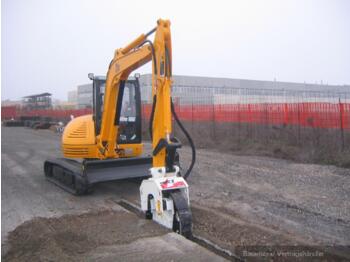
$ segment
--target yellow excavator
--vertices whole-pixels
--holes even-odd
[[[86,194],[92,191],[94,184],[107,181],[131,178],[143,178],[140,188],[141,207],[147,219],[152,219],[162,225],[188,237],[192,231],[192,217],[190,208],[187,179],[191,172],[195,162],[195,149],[192,139],[176,115],[171,97],[172,73],[172,51],[170,27],[170,21],[159,19],[156,27],[146,34],[142,34],[126,46],[115,51],[114,57],[109,65],[106,77],[88,74],[93,83],[93,114],[75,118],[69,122],[65,128],[62,138],[62,149],[64,158],[49,159],[44,162],[44,172],[47,179],[69,192],[78,195]],[[141,100],[139,80],[137,76],[130,78],[130,73],[139,67],[152,60],[152,96],[153,100],[149,130],[152,141],[152,151],[151,156],[144,156],[141,134]],[[192,160],[187,172],[181,172],[178,150],[181,146],[180,141],[173,136],[172,127],[172,116],[189,141],[192,151]],[[153,42],[147,39],[152,33],[156,33]]]

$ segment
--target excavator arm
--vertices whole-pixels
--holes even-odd
[[[104,109],[102,120],[101,134],[97,138],[99,150],[104,158],[118,158],[116,139],[118,135],[118,122],[120,111],[120,103],[118,104],[121,88],[132,71],[152,60],[152,92],[153,102],[150,125],[153,152],[152,167],[149,171],[152,178],[143,180],[140,189],[141,207],[147,218],[151,218],[160,224],[188,237],[192,235],[192,218],[189,200],[188,185],[184,178],[179,175],[180,168],[175,163],[176,151],[181,145],[179,141],[172,136],[172,112],[177,121],[176,113],[172,110],[171,97],[172,71],[172,52],[170,26],[170,21],[159,19],[156,27],[147,34],[143,34],[125,47],[117,50],[108,70],[107,76]],[[155,31],[155,35],[153,43],[146,38]],[[194,166],[192,162],[190,170]]]
[[[119,157],[116,142],[118,135],[118,122],[121,105],[117,103],[121,100],[117,98],[122,95],[120,91],[131,72],[152,60],[152,95],[154,102],[154,109],[152,123],[152,145],[155,150],[158,144],[160,149],[153,157],[153,167],[160,167],[165,166],[166,158],[166,148],[161,146],[160,142],[164,141],[169,144],[172,143],[170,139],[172,131],[171,112],[171,76],[172,55],[170,25],[169,20],[157,20],[157,27],[146,34],[141,35],[122,49],[117,49],[108,69],[106,83],[104,107],[101,126],[101,131],[97,138],[98,149],[100,153],[101,159]],[[146,38],[155,31],[155,35],[153,43]]]
[[[150,61],[152,56],[148,46],[143,46],[143,47],[130,51],[124,55],[120,49],[116,51],[113,59],[110,64],[107,74],[103,111],[100,134],[97,137],[97,143],[101,158],[101,159],[110,158],[118,158],[116,141],[118,136],[119,115],[120,115],[121,106],[119,97],[123,95],[120,91],[125,82],[132,71]]]

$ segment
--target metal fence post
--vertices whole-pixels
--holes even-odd
[[[193,135],[194,133],[194,111],[193,102],[193,98],[192,96],[191,103],[191,129]]]
[[[268,103],[265,103],[265,143],[268,144],[269,142],[269,126],[268,111]]]
[[[300,103],[298,100],[297,106],[297,110],[298,122],[297,127],[298,125],[297,129],[298,127],[297,142],[298,146],[300,146],[301,142],[300,144],[301,136],[300,138],[301,134],[301,127],[300,112]]]
[[[238,105],[238,111],[237,109],[238,115],[238,146],[240,146],[241,134],[241,107],[239,102]]]
[[[341,104],[341,99],[339,96],[339,108],[340,124],[341,141],[341,149],[343,152],[345,147],[344,130],[344,118],[343,120],[344,112],[344,108],[342,102]]]
[[[215,128],[216,128],[215,121],[215,105],[213,100],[212,105],[212,125],[213,135],[213,139],[217,138],[216,137],[216,133]]]

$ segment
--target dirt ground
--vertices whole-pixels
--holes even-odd
[[[103,211],[78,215],[65,215],[60,218],[35,218],[26,222],[18,227],[9,235],[9,242],[13,244],[4,261],[27,260],[41,261],[44,257],[45,260],[68,261],[66,260],[84,261],[92,255],[89,251],[94,250],[99,246],[110,246],[117,243],[128,244],[140,238],[151,237],[165,234],[166,230],[159,227],[155,224],[145,220],[140,225],[138,218],[134,215],[127,212]],[[129,220],[128,226],[119,222],[124,220]]]
[[[127,211],[103,210],[77,215],[67,215],[57,218],[35,218],[22,224],[13,231],[9,237],[11,248],[3,258],[4,261],[119,261],[160,261],[166,258],[173,261],[192,261],[196,259],[203,261],[225,261],[225,260],[182,237],[148,220],[141,219],[134,214]],[[156,247],[155,251],[150,246]]]
[[[294,163],[290,161],[266,157],[242,156],[199,148],[197,152],[197,162],[193,172],[189,179],[190,193],[194,224],[194,235],[206,238],[219,246],[239,255],[246,260],[253,260],[257,257],[247,255],[247,250],[279,250],[282,246],[286,247],[297,246],[298,251],[322,252],[322,258],[330,255],[334,259],[350,259],[350,169],[340,168],[333,166]],[[106,211],[106,218],[96,213],[100,208],[109,210],[115,208],[115,203],[122,198],[138,204],[139,200],[138,190],[139,181],[127,181],[99,184],[92,195],[80,198],[68,195],[43,179],[42,162],[48,155],[59,154],[59,136],[47,130],[33,130],[20,127],[8,128],[2,127],[2,239],[6,239],[9,247],[6,253],[9,260],[16,258],[18,250],[22,250],[23,260],[33,258],[45,250],[57,249],[61,242],[39,241],[42,234],[50,239],[54,236],[46,231],[53,226],[57,235],[65,226],[64,222],[60,222],[32,219],[36,217],[58,218],[68,214],[76,217],[77,221],[96,221],[92,218],[96,216],[108,225],[113,218],[113,211]],[[88,241],[75,240],[76,236],[65,240],[76,243],[75,252],[79,252],[79,243],[89,245],[103,245],[110,240],[109,233],[113,239],[113,232],[100,231],[105,241],[92,231],[86,235]],[[20,242],[28,238],[27,228],[34,221],[41,221],[35,224],[37,235],[35,242],[40,242],[39,248]],[[190,149],[184,146],[180,153],[184,169],[190,158]],[[91,218],[84,218],[83,212],[93,212]],[[61,247],[65,256],[71,256],[67,250]],[[117,223],[111,223],[111,228],[118,230]],[[124,229],[133,235],[135,229]],[[95,225],[86,229],[94,229]]]
[[[256,246],[318,246],[321,250],[325,250],[325,246],[334,246],[327,249],[333,254],[343,254],[350,260],[350,169],[344,169],[331,166],[324,166],[308,164],[300,164],[289,161],[264,157],[240,156],[213,151],[199,150],[197,163],[193,173],[189,180],[191,187],[191,196],[194,218],[194,231],[202,234],[216,243],[237,253],[237,247]],[[189,159],[189,150],[185,149],[180,156]],[[347,250],[339,246],[348,246]]]

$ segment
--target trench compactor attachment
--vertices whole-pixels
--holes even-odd
[[[93,81],[93,114],[75,118],[68,123],[64,130],[62,138],[62,149],[64,158],[48,159],[44,164],[44,171],[47,179],[73,194],[80,195],[91,192],[94,184],[101,182],[131,178],[143,178],[140,188],[141,207],[146,217],[187,237],[191,237],[192,227],[192,217],[190,207],[188,184],[185,180],[190,174],[195,162],[195,148],[191,138],[177,117],[171,97],[172,71],[172,52],[170,28],[170,21],[158,19],[156,27],[149,32],[140,36],[123,48],[117,49],[109,66],[106,78],[89,74],[89,78]],[[150,61],[152,61],[152,104],[149,123],[149,131],[152,142],[152,156],[143,156],[143,146],[141,138],[141,101],[139,80],[137,76],[129,78],[130,73]],[[186,136],[192,149],[192,160],[190,166],[186,172],[180,173],[179,156],[177,150],[182,144],[172,135],[172,117]],[[155,32],[154,42],[146,38]]]

